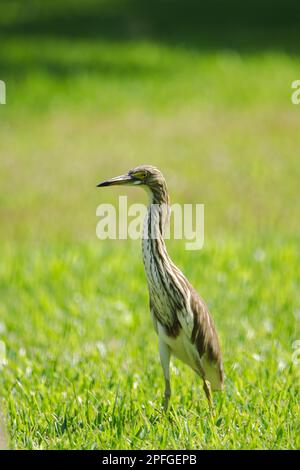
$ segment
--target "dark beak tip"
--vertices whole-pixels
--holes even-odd
[[[130,175],[120,175],[122,176],[115,177],[109,180],[107,180],[98,184],[96,187],[105,187],[115,185],[120,185],[125,184],[131,181],[132,179]]]

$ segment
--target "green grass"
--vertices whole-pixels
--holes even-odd
[[[299,157],[300,137],[299,129],[300,107],[291,104],[291,82],[298,78],[300,59],[286,36],[285,47],[278,47],[278,39],[263,48],[250,34],[251,48],[243,40],[223,42],[216,35],[216,45],[205,39],[182,41],[173,37],[172,41],[153,34],[131,37],[94,31],[80,35],[76,23],[69,22],[69,30],[64,32],[60,11],[62,2],[51,2],[50,20],[43,9],[35,16],[17,2],[8,2],[0,19],[1,33],[0,79],[7,82],[7,105],[0,107],[0,330],[1,406],[5,415],[11,448],[234,448],[300,448],[299,367],[293,359],[293,342],[300,339]],[[117,202],[121,189],[96,190],[95,183],[123,172],[142,162],[159,166],[167,178],[172,202],[201,202],[205,204],[205,246],[201,252],[186,252],[183,242],[169,242],[170,253],[208,303],[220,334],[225,364],[226,391],[215,399],[216,414],[211,418],[198,378],[182,364],[175,361],[172,370],[173,397],[170,411],[165,417],[160,411],[164,383],[157,353],[157,341],[150,319],[145,278],[138,243],[96,241],[96,206],[102,202]],[[142,192],[134,188],[125,190],[130,202],[146,202]],[[101,2],[102,7],[109,17],[110,2]]]
[[[2,387],[12,443],[19,448],[186,448],[190,449],[237,448],[299,448],[299,371],[292,361],[292,342],[299,338],[299,278],[300,253],[298,244],[292,241],[283,243],[279,241],[262,245],[254,243],[242,244],[227,240],[226,244],[211,244],[203,253],[195,255],[179,253],[172,247],[176,259],[205,297],[214,315],[221,338],[226,370],[226,390],[223,396],[215,396],[216,416],[210,417],[201,382],[187,367],[174,360],[172,368],[173,397],[170,412],[165,417],[161,411],[163,380],[157,350],[157,339],[150,319],[143,269],[134,244],[127,247],[103,244],[52,245],[39,247],[31,251],[8,246],[1,250],[1,296],[6,295],[6,306],[1,305],[2,331],[6,341],[8,362],[2,370]]]

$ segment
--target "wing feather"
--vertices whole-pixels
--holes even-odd
[[[217,377],[214,377],[213,382],[219,382],[220,387],[213,387],[216,388],[222,388],[223,386],[224,377],[221,353],[218,337],[213,320],[205,303],[201,298],[195,289],[192,288],[191,293],[191,308],[194,318],[194,323],[191,340],[196,346],[200,358],[207,367],[217,372]]]

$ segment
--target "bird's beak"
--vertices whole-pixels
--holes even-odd
[[[128,174],[126,174],[124,175],[118,176],[106,181],[102,182],[97,185],[97,187],[102,187],[116,185],[124,185],[128,184],[133,183],[134,179]]]

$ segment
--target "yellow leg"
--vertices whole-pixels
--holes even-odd
[[[164,401],[163,405],[165,413],[167,411],[171,394],[170,382],[169,380],[165,380],[165,390]]]
[[[164,411],[167,411],[171,394],[170,377],[169,367],[170,363],[170,350],[168,346],[164,342],[160,337],[159,339],[159,350],[161,363],[163,370],[165,382],[165,390],[163,408],[164,406]]]
[[[208,401],[210,410],[213,410],[213,403],[211,389],[210,384],[207,380],[203,379],[203,388]]]

